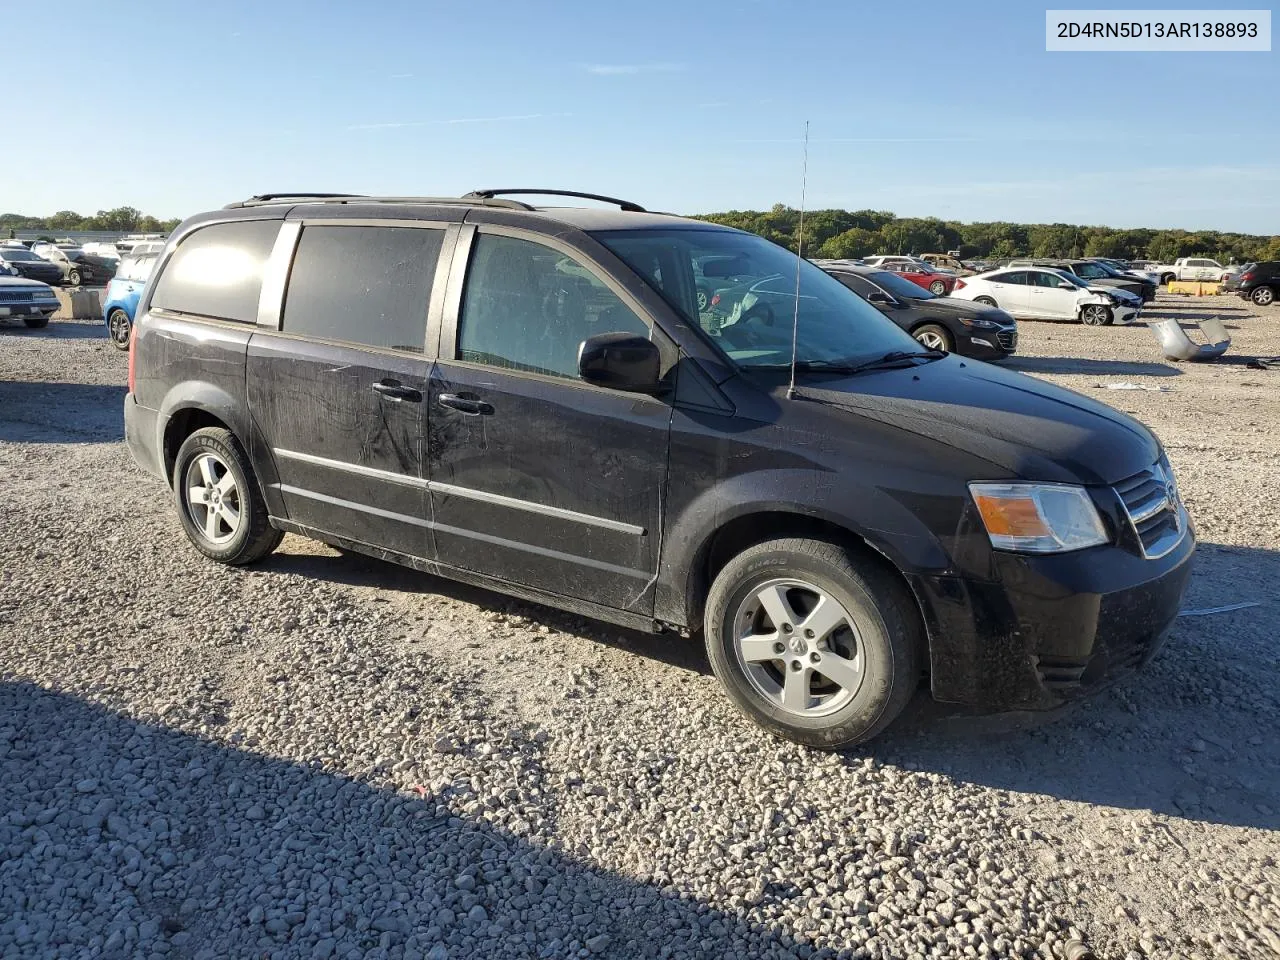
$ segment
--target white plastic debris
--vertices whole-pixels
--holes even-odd
[[[1118,390],[1135,390],[1149,392],[1171,392],[1171,388],[1163,386],[1154,386],[1144,385],[1128,382],[1117,382],[1101,385],[1104,389]]]
[[[1260,601],[1250,601],[1221,606],[1180,611],[1178,617],[1204,616],[1229,612],[1262,605]]]

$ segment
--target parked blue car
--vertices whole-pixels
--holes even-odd
[[[113,345],[121,350],[127,350],[136,309],[142,292],[158,258],[158,253],[139,256],[128,256],[122,260],[114,278],[110,281],[105,291],[103,314],[109,337]]]

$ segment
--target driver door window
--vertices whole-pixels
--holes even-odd
[[[650,337],[650,327],[629,308],[591,270],[561,252],[532,241],[500,235],[480,234],[476,239],[459,316],[457,358],[466,362],[577,380],[579,347],[585,339],[601,333],[624,332]]]

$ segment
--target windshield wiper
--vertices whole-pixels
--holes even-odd
[[[932,361],[946,356],[946,352],[930,349],[916,351],[891,351],[878,358],[861,363],[848,368],[844,372],[851,374],[893,366],[904,361],[920,358]]]
[[[917,351],[892,351],[874,359],[855,364],[837,360],[798,360],[795,365],[796,369],[803,372],[821,372],[843,374],[853,374],[872,369],[890,366],[912,359],[925,359],[934,360],[945,356],[944,351],[930,350]],[[751,365],[756,369],[784,370],[789,369],[790,363]]]

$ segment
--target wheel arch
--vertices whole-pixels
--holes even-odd
[[[706,533],[695,550],[687,571],[684,587],[685,623],[692,631],[700,628],[708,592],[716,576],[732,558],[752,546],[772,539],[800,537],[837,544],[886,572],[905,588],[922,623],[921,635],[926,637],[926,648],[920,651],[924,662],[928,662],[927,626],[929,619],[913,578],[907,575],[904,560],[874,538],[833,517],[780,505],[762,505],[736,514]]]

